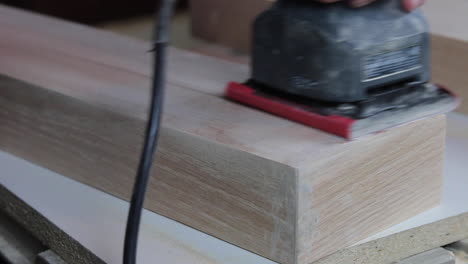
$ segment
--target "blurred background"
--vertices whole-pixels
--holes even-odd
[[[120,0],[87,0],[73,1],[51,0],[3,0],[2,2],[5,4],[54,16],[87,24],[104,22],[109,20],[122,19],[142,15],[150,15],[158,3],[158,0],[140,0],[136,1]],[[181,0],[179,5],[184,5],[187,1]]]
[[[272,0],[178,0],[176,13],[173,20],[172,33],[172,45],[177,47],[243,62],[249,61],[245,55],[249,52],[250,25],[255,16],[271,4]],[[150,40],[152,36],[152,31],[154,20],[154,11],[158,5],[158,0],[139,0],[135,1],[121,0],[90,0],[72,1],[50,0],[0,0],[0,3],[16,7],[97,27],[144,40]]]

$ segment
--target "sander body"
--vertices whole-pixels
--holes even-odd
[[[430,84],[430,39],[428,23],[420,10],[409,12],[404,11],[399,0],[380,0],[361,8],[352,8],[344,1],[328,4],[307,0],[279,0],[270,8],[258,16],[253,25],[251,79],[244,83],[230,83],[226,91],[227,97],[250,106],[350,139],[383,130],[432,115],[448,112],[456,108],[458,100],[454,94],[442,87]]]

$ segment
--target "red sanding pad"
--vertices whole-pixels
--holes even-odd
[[[257,92],[255,89],[243,84],[232,82],[228,84],[225,93],[225,97],[244,104],[299,123],[333,134],[348,139],[354,139],[369,134],[378,132],[400,125],[427,117],[452,111],[459,105],[459,101],[455,95],[448,91],[446,91],[453,96],[430,105],[415,106],[408,109],[384,112],[375,116],[365,119],[357,120],[347,117],[334,115],[326,116],[316,113],[305,105],[301,105],[294,102],[271,96],[265,96]]]

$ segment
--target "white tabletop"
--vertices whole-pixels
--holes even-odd
[[[10,190],[107,263],[121,263],[121,258],[125,224],[128,204],[119,199],[3,152],[0,152],[0,183]],[[207,264],[220,263],[269,264],[273,262],[186,226],[151,212],[145,211],[141,226],[138,263]],[[468,176],[468,118],[459,114],[450,114],[446,161],[444,193],[443,201],[440,206],[399,224],[364,241],[386,236],[446,218],[468,212]]]

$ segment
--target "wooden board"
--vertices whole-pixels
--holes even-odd
[[[350,142],[213,96],[221,92],[226,79],[237,79],[245,75],[245,66],[173,49],[168,94],[159,154],[145,207],[281,263],[309,263],[436,205],[440,199],[442,161],[446,118],[440,116],[423,120],[354,142]],[[31,83],[18,82],[10,78],[4,78],[0,96],[0,147],[14,154],[122,198],[128,198],[140,146],[149,89],[149,71],[148,44],[84,27],[73,25],[7,8],[0,8],[0,73]]]
[[[0,151],[0,182],[37,211],[108,263],[121,263],[123,237],[128,206],[126,202],[52,172],[14,156]],[[391,263],[416,254],[460,240],[468,236],[468,194],[464,188],[468,183],[466,173],[468,166],[464,158],[468,152],[468,117],[464,117],[459,114],[448,114],[447,154],[442,205],[434,208],[369,238],[365,242],[340,251],[313,264],[346,264]],[[273,262],[159,215],[146,211],[142,220],[138,263],[205,264],[273,264]],[[27,221],[35,221],[34,217],[29,217]],[[52,182],[55,188],[49,188]]]
[[[21,218],[28,230],[34,230],[34,223],[42,223],[44,218],[55,225],[50,230],[60,229],[78,242],[64,247],[74,249],[75,255],[84,254],[79,248],[80,244],[100,258],[103,263],[122,263],[124,233],[129,204],[125,201],[58,174],[5,152],[0,151],[0,165],[2,169],[0,176],[0,183],[23,201],[12,199],[4,195],[0,201],[0,205],[8,204],[22,210],[11,210],[10,216]],[[203,264],[277,264],[272,261],[245,250],[155,213],[144,209],[142,219],[138,250],[137,263]],[[74,258],[72,263],[82,264],[99,263],[96,258],[93,262],[86,258],[79,259]],[[53,231],[49,237],[53,241],[62,241],[62,237],[58,236]],[[26,213],[30,217],[23,217]],[[55,188],[49,188],[53,184]],[[60,249],[56,252],[62,253]]]
[[[122,246],[128,204],[121,200],[69,179],[6,153],[0,151],[0,182],[54,223],[108,263],[117,263],[121,262]],[[468,237],[468,193],[465,188],[468,184],[466,173],[468,166],[465,158],[468,153],[468,117],[452,112],[448,117],[447,148],[445,167],[443,197],[441,205],[405,221],[365,240],[361,243],[337,252],[313,264],[346,264],[391,263]],[[142,229],[140,235],[139,263],[155,262],[177,264],[273,264],[273,262],[224,242],[154,213],[146,211],[142,220]],[[50,189],[51,182],[56,188]]]

